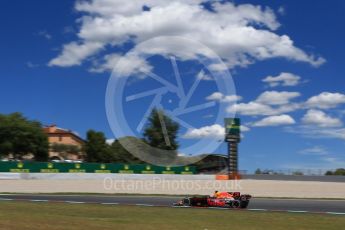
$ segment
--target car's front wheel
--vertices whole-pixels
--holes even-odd
[[[183,201],[183,205],[186,206],[191,206],[191,202],[190,198],[184,198]]]

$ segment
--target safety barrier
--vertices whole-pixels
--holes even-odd
[[[164,167],[160,166],[148,165],[116,164],[117,163],[66,163],[44,162],[0,162],[0,172],[25,173],[112,173],[135,174],[195,174],[196,170],[195,167],[191,166],[171,167],[169,166]]]

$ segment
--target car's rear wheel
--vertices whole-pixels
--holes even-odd
[[[249,203],[248,201],[241,201],[240,206],[240,208],[247,208],[247,207]]]

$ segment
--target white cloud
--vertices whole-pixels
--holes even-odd
[[[116,140],[114,139],[107,139],[106,142],[106,143],[110,145]]]
[[[190,139],[213,138],[211,139],[224,138],[225,132],[225,131],[224,127],[218,124],[216,124],[209,126],[205,126],[198,129],[189,129],[183,136],[183,138]]]
[[[207,74],[203,71],[201,71],[197,74],[196,78],[200,80],[208,81],[212,81],[214,80],[211,76]]]
[[[300,84],[300,81],[301,77],[291,73],[283,72],[276,76],[268,76],[262,80],[263,82],[268,83],[268,84],[270,87],[283,86],[294,86]]]
[[[290,100],[300,96],[300,93],[296,92],[288,92],[266,91],[260,94],[256,100],[246,103],[240,103],[231,105],[227,108],[227,112],[232,113],[237,113],[243,115],[253,116],[260,115],[277,115],[294,111],[301,108],[301,105],[297,103],[291,103]]]
[[[284,6],[280,6],[278,9],[278,13],[281,15],[285,15],[286,11]]]
[[[108,72],[112,71],[115,66],[120,59],[122,57],[118,54],[108,54],[110,55],[105,55],[103,59],[103,63],[99,63],[96,59],[93,65],[94,66],[89,69],[90,72],[102,73],[103,72]]]
[[[272,116],[264,118],[261,120],[253,123],[253,126],[257,127],[272,126],[288,125],[295,124],[295,120],[290,116],[285,114],[277,116]]]
[[[337,129],[328,129],[314,130],[316,134],[320,137],[335,138],[336,138],[340,139],[345,140],[345,128],[341,128]]]
[[[309,125],[302,125],[296,127],[290,128],[292,127],[287,127],[286,126],[285,131],[292,133],[296,133],[304,136],[310,138],[333,138],[345,140],[345,128],[340,128],[324,127]]]
[[[304,109],[314,109],[312,108],[327,109],[334,108],[341,104],[345,104],[345,94],[324,92],[318,95],[314,96],[310,98],[305,102],[291,102],[291,100],[300,96],[301,95],[299,92],[273,91],[265,91],[258,96],[256,100],[245,103],[241,103],[230,105],[228,106],[227,111],[229,113],[237,113],[241,115],[254,116],[261,115],[263,116],[278,115]]]
[[[326,92],[322,92],[322,93],[316,96],[314,96],[308,99],[306,103],[306,106],[310,108],[316,108],[325,109],[334,108],[341,104],[345,103],[345,95],[340,93],[334,93]]]
[[[251,102],[247,103],[242,103],[231,105],[231,106],[227,108],[227,112],[230,113],[238,113],[242,115],[269,115],[273,113],[274,113],[274,111],[270,106],[262,104],[255,102]]]
[[[281,105],[288,104],[290,101],[292,99],[300,96],[301,94],[297,92],[288,92],[284,91],[280,92],[274,91],[264,91],[256,100],[256,102],[269,105]]]
[[[48,33],[49,32],[42,30],[44,31],[40,31],[36,34],[38,35],[45,38],[45,39],[50,40],[52,39],[52,35]]]
[[[329,116],[324,112],[319,110],[311,109],[312,110],[308,110],[306,114],[303,116],[302,121],[304,124],[311,125],[316,125],[320,127],[337,127],[342,126],[342,121],[336,118],[333,118]]]
[[[308,148],[307,148],[299,151],[300,154],[307,155],[327,155],[328,153],[328,152],[324,147],[320,146],[316,146]]]
[[[71,43],[64,45],[62,53],[57,57],[51,60],[48,65],[51,66],[70,67],[68,66],[80,65],[84,59],[94,54],[98,51],[103,48],[103,44],[99,42],[87,42],[80,44],[76,42],[71,42]]]
[[[244,125],[241,125],[240,128],[241,132],[246,132],[250,131],[250,128]]]
[[[177,0],[173,1],[159,0],[95,0],[91,1],[77,1],[75,9],[84,15],[77,20],[80,24],[80,30],[77,34],[78,40],[65,45],[61,53],[49,62],[49,66],[57,66],[66,67],[80,64],[89,57],[108,47],[120,47],[129,41],[136,43],[158,36],[179,36],[198,41],[209,47],[222,57],[230,68],[236,66],[246,66],[256,61],[279,57],[309,63],[314,66],[318,66],[325,62],[323,58],[308,54],[296,47],[290,37],[286,35],[280,35],[274,32],[279,26],[275,13],[271,9],[249,4],[237,5],[231,2],[224,3],[216,1],[212,2],[213,12],[201,6],[202,0]],[[157,42],[144,51],[156,54],[173,54],[182,59],[192,59],[201,54],[207,56],[210,54],[202,50],[197,50],[192,47],[186,47],[176,50],[176,44]],[[143,6],[151,7],[149,11],[142,11]]]
[[[240,103],[232,105],[231,105],[225,110],[229,113],[237,113],[241,115],[252,116],[256,116],[261,115],[259,116],[274,115],[279,115],[279,114],[292,112],[301,108],[301,105],[296,103],[292,103],[283,105],[276,107],[272,107],[272,106],[252,101],[253,102],[244,103]]]
[[[219,92],[215,92],[210,95],[206,97],[206,100],[222,102],[229,103],[238,101],[242,99],[242,97],[237,95],[223,95],[223,94]]]
[[[95,62],[93,67],[88,70],[91,72],[98,72],[96,73],[108,71],[109,72],[113,71],[113,70],[121,76],[123,77],[128,76],[132,74],[143,74],[151,71],[152,70],[152,66],[144,59],[139,56],[135,55],[130,55],[122,56],[118,54],[109,54],[111,55],[106,55],[104,58],[104,62],[101,64],[95,64]]]

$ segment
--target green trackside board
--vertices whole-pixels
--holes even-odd
[[[28,173],[111,173],[134,174],[196,174],[196,169],[194,166],[166,167],[152,165],[138,164],[128,164],[106,163],[65,163],[43,162],[22,162],[18,161],[18,162],[13,161],[11,162],[0,162],[0,172]]]

